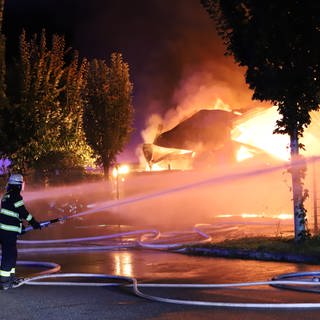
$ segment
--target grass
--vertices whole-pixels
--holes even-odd
[[[293,238],[275,237],[247,237],[245,238],[227,240],[217,243],[208,243],[196,247],[209,248],[239,249],[246,250],[275,253],[299,254],[303,255],[318,256],[320,257],[320,237],[313,237],[304,241],[300,243],[296,243]]]

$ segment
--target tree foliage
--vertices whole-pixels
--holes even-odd
[[[3,130],[6,137],[0,147],[10,158],[17,169],[24,170],[28,168],[42,169],[43,158],[48,158],[48,154],[78,154],[81,163],[81,158],[90,151],[85,142],[82,123],[82,114],[84,102],[84,91],[86,84],[87,63],[84,59],[80,64],[77,52],[67,55],[71,51],[66,49],[63,36],[53,35],[50,49],[47,41],[44,29],[40,36],[34,35],[31,40],[27,39],[25,31],[20,36],[20,58],[15,76],[18,84],[17,96],[11,99],[12,104],[0,110],[1,118],[4,122]]]
[[[201,0],[202,4],[216,23],[218,33],[226,43],[226,53],[234,56],[236,62],[241,66],[247,67],[245,78],[250,88],[254,91],[253,98],[263,101],[267,100],[278,106],[281,117],[276,123],[275,133],[286,134],[290,136],[291,162],[300,161],[299,148],[305,147],[299,143],[299,138],[303,136],[304,129],[311,123],[310,111],[319,110],[320,94],[320,65],[319,61],[320,53],[320,3],[310,0],[306,1],[298,0],[293,1],[223,0]],[[302,204],[307,195],[303,188],[304,167],[293,165],[291,170],[292,178],[295,224],[295,237],[298,241],[304,238],[306,234],[305,223],[306,210]]]
[[[3,10],[4,4],[4,0],[0,0],[0,98],[2,99],[6,99],[5,91],[6,89],[5,79],[6,75],[6,64],[5,59],[6,43],[6,39],[4,35],[2,33]]]
[[[0,0],[0,113],[2,109],[3,110],[8,110],[9,102],[6,95],[6,64],[5,59],[6,43],[6,39],[4,35],[2,33],[3,11],[4,4],[4,0]],[[3,131],[4,124],[4,120],[1,116],[0,119],[0,137],[1,135],[3,141],[7,141],[4,130]],[[0,157],[4,157],[5,156],[2,150],[0,148]]]
[[[320,98],[319,90],[320,86],[319,78],[320,70],[319,58],[320,54],[320,49],[318,45],[320,38],[320,3],[311,0],[307,1],[256,1],[224,0],[220,1],[212,0],[201,0],[215,21],[219,32],[227,46],[227,53],[232,54],[239,65],[247,67],[246,80],[250,88],[254,90],[253,99],[268,100],[278,105],[282,119],[278,123],[277,133],[290,133],[297,129],[300,137],[305,127],[311,123],[309,111],[318,110]]]
[[[111,53],[110,66],[103,60],[94,59],[90,63],[88,76],[87,95],[87,104],[85,108],[84,119],[86,139],[88,143],[94,151],[98,163],[103,165],[105,176],[107,179],[110,166],[116,161],[116,156],[121,152],[128,141],[132,130],[133,115],[132,96],[132,92],[133,86],[130,80],[128,64],[124,62],[121,53]]]

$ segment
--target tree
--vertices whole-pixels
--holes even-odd
[[[5,92],[6,88],[5,82],[6,70],[5,56],[6,44],[6,39],[4,35],[2,33],[3,13],[4,4],[4,0],[0,0],[0,97],[1,99],[6,98]]]
[[[0,116],[0,135],[1,137],[0,142],[0,146],[5,145],[10,145],[9,137],[5,129],[6,122],[11,111],[9,101],[6,94],[6,88],[7,90],[6,81],[7,74],[6,71],[6,63],[5,59],[6,45],[6,39],[2,32],[3,16],[4,4],[4,0],[0,0],[0,115],[2,114],[4,116]],[[0,147],[0,153],[2,158],[6,158],[6,153],[4,149]]]
[[[303,135],[304,129],[311,123],[310,111],[319,110],[320,94],[320,45],[320,2],[309,0],[281,1],[271,0],[267,1],[249,0],[201,0],[203,6],[215,21],[218,33],[222,38],[226,46],[226,54],[233,55],[237,64],[247,67],[245,77],[250,89],[254,90],[253,99],[264,101],[269,101],[278,106],[281,119],[277,121],[274,133],[289,135],[290,140],[292,187],[293,194],[295,241],[302,241],[308,234],[306,227],[306,211],[303,203],[307,196],[307,191],[303,189],[303,182],[305,167],[300,165],[302,161],[298,149],[305,147],[298,142]]]
[[[65,48],[64,36],[53,35],[49,50],[44,29],[39,37],[35,34],[29,42],[24,31],[20,36],[20,57],[15,77],[18,90],[9,90],[9,92],[15,92],[15,96],[10,97],[11,104],[0,109],[0,118],[4,123],[3,130],[7,139],[3,139],[0,146],[11,159],[15,168],[24,171],[30,168],[43,171],[48,164],[49,159],[55,159],[69,155],[73,159],[77,158],[73,155],[78,155],[79,163],[83,160],[83,155],[91,152],[86,144],[82,124],[82,114],[84,102],[84,89],[86,85],[87,64],[86,59],[79,63],[78,54]]]
[[[121,152],[128,141],[132,130],[133,115],[132,96],[132,92],[133,86],[130,80],[128,64],[124,62],[121,53],[111,53],[110,68],[104,60],[93,59],[90,63],[88,78],[87,93],[88,102],[85,108],[84,116],[85,134],[88,143],[94,151],[94,153],[97,158],[97,163],[103,166],[105,179],[108,179],[109,171],[110,166],[116,161],[116,156]]]

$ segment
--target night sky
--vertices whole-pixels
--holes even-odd
[[[250,107],[252,93],[248,90],[243,78],[244,70],[235,65],[232,58],[224,56],[224,46],[216,34],[214,24],[198,0],[22,0],[6,0],[5,6],[3,31],[7,38],[8,58],[16,54],[19,35],[23,27],[30,34],[40,32],[43,27],[50,33],[64,34],[68,45],[79,51],[81,56],[109,60],[111,52],[122,52],[125,61],[129,63],[131,79],[134,85],[135,132],[127,149],[126,156],[134,157],[135,149],[142,141],[141,132],[151,114],[158,113],[163,118],[169,110],[175,110],[181,103],[183,99],[192,99],[192,94],[196,87],[211,90],[213,99],[220,98],[234,108]]]

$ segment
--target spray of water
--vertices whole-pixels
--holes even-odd
[[[290,184],[290,175],[287,171],[291,164],[287,163],[279,163],[275,165],[262,165],[256,166],[248,165],[220,167],[212,170],[204,170],[175,172],[171,171],[152,173],[131,174],[118,186],[120,191],[120,199],[114,199],[111,188],[104,183],[84,184],[80,186],[47,189],[27,193],[25,198],[31,200],[31,204],[38,203],[39,199],[57,199],[64,198],[68,195],[89,204],[81,210],[70,214],[69,218],[85,219],[88,215],[88,221],[110,222],[110,217],[115,221],[136,225],[162,225],[170,227],[175,226],[180,227],[201,222],[206,223],[212,223],[217,217],[226,216],[252,216],[256,214],[261,217],[273,218],[283,214],[292,215],[292,206]],[[308,165],[310,174],[306,181],[306,187],[310,187],[313,174],[311,167],[319,162],[319,157],[306,158],[302,163]],[[302,165],[298,161],[295,165]],[[34,209],[38,210],[35,205]]]

